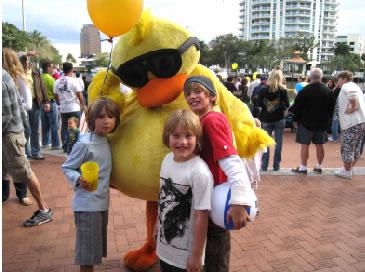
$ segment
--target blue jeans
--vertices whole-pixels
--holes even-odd
[[[36,156],[40,155],[40,136],[39,132],[40,118],[40,110],[37,105],[33,102],[32,108],[28,113],[29,117],[30,133],[30,140],[31,154],[32,156]]]
[[[263,129],[271,136],[273,131],[274,133],[275,138],[276,146],[275,144],[274,159],[273,166],[274,170],[280,170],[281,155],[283,138],[283,134],[285,126],[285,119],[274,122],[266,123],[264,122],[262,126]],[[261,167],[263,170],[267,170],[269,161],[270,150],[271,149],[267,148],[267,152],[263,154]]]
[[[31,154],[30,141],[30,134],[31,134],[29,118],[29,112],[27,112],[27,116],[26,118],[27,124],[25,128],[24,129],[24,134],[27,141],[25,148],[25,153],[26,151],[27,158],[31,158]]]
[[[333,140],[337,141],[338,137],[339,121],[340,120],[334,119],[333,118],[331,128],[331,132]]]
[[[75,112],[61,113],[62,124],[61,129],[61,135],[62,147],[65,152],[67,151],[66,134],[67,136],[68,126],[68,119],[71,117],[76,117],[80,119],[80,111]]]
[[[50,103],[50,111],[46,113],[42,107],[41,111],[42,131],[42,145],[47,145],[51,143],[52,143],[52,147],[59,147],[60,145],[60,141],[58,133],[59,122],[58,121],[58,111],[56,103],[54,101]]]

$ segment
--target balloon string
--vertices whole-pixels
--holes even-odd
[[[111,43],[111,49],[109,53],[108,65],[107,66],[106,77],[105,75],[104,79],[100,92],[100,98],[102,95],[102,91],[103,89],[108,76],[108,72],[110,68],[111,62],[111,56],[113,48],[113,38],[107,38],[109,39],[100,40],[103,41],[109,41],[107,42]]]

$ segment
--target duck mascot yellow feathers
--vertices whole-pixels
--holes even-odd
[[[153,229],[158,210],[157,203],[159,188],[159,174],[161,162],[168,150],[162,143],[162,133],[164,123],[172,111],[188,107],[184,99],[183,88],[184,83],[188,76],[197,75],[203,75],[209,77],[213,82],[217,91],[217,101],[215,110],[223,112],[227,117],[234,133],[238,151],[241,156],[247,158],[253,157],[257,150],[273,143],[272,138],[259,128],[255,127],[253,118],[249,111],[248,107],[233,96],[210,70],[202,65],[198,64],[200,56],[198,40],[190,35],[187,30],[169,21],[154,17],[148,11],[143,13],[138,23],[128,32],[121,36],[112,54],[111,68],[106,77],[106,71],[99,72],[94,78],[89,88],[89,98],[91,102],[101,96],[108,96],[120,105],[121,111],[121,124],[109,138],[111,146],[113,163],[110,184],[130,197],[142,199],[147,201],[146,219],[147,229],[147,239],[142,248],[127,253],[124,258],[125,265],[137,271],[144,271],[153,265],[157,260],[155,251],[156,244],[153,238]],[[131,87],[134,91],[128,94],[120,92],[120,82]]]

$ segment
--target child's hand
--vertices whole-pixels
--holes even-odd
[[[246,211],[246,206],[238,205],[231,205],[227,213],[227,222],[231,222],[229,221],[233,219],[234,229],[239,229],[245,226],[247,222],[250,222],[250,219]]]
[[[92,185],[88,182],[87,182],[81,175],[79,180],[80,182],[80,186],[84,189],[90,192],[92,191]]]
[[[201,260],[198,256],[194,256],[192,255],[188,257],[187,264],[187,272],[201,272],[202,270]]]

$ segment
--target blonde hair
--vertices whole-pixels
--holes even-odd
[[[2,66],[11,76],[14,80],[16,82],[15,78],[19,77],[28,83],[28,81],[25,74],[24,69],[17,56],[15,51],[9,48],[3,48],[2,53]]]
[[[181,109],[183,110],[178,110],[174,111],[166,121],[164,125],[163,134],[163,144],[169,147],[169,135],[173,133],[177,127],[181,127],[183,130],[192,132],[196,138],[197,146],[197,150],[201,151],[202,134],[202,130],[199,117],[191,111],[186,109]]]
[[[277,69],[275,69],[271,71],[271,72],[268,79],[268,85],[271,92],[275,92],[279,90],[280,89],[286,89],[285,85],[283,84],[284,76],[282,71]]]

